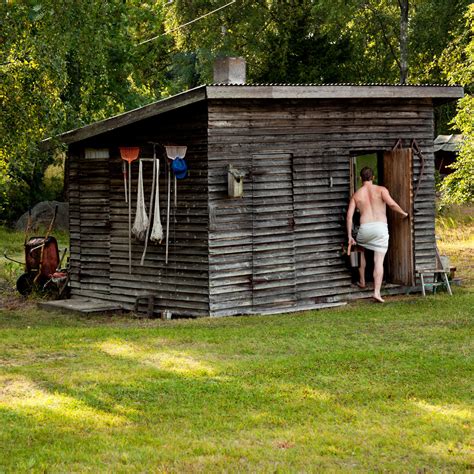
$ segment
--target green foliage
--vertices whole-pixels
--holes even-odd
[[[249,82],[319,83],[330,82],[398,82],[400,75],[400,7],[397,1],[365,0],[303,0],[299,1],[243,0],[172,33],[164,33],[222,6],[223,2],[215,0],[120,0],[76,2],[65,0],[19,0],[2,3],[2,31],[0,39],[0,104],[2,108],[0,155],[0,220],[10,220],[33,204],[51,194],[46,188],[43,176],[53,157],[39,151],[38,144],[42,139],[136,107],[212,80],[212,67],[215,57],[222,55],[237,55],[247,58]],[[443,79],[446,70],[451,71],[453,82],[472,83],[472,49],[463,49],[468,33],[462,15],[470,0],[412,0],[410,4],[409,43],[409,80],[413,82],[435,82]],[[444,108],[436,119],[443,131],[452,116],[452,109]],[[450,41],[449,53],[439,59]],[[151,37],[157,37],[152,41],[140,44]]]
[[[220,55],[240,55],[247,59],[249,80],[255,82],[319,83],[326,82],[398,82],[400,73],[400,9],[397,1],[363,0],[328,0],[288,2],[242,0],[229,7],[173,34],[180,50],[196,53],[196,73],[200,75],[201,82],[208,82],[212,80],[211,58]],[[470,4],[470,0],[412,0],[410,4],[409,47],[410,81],[415,82],[435,82],[441,79],[440,68],[433,59],[439,56],[450,40],[450,31],[458,24],[464,10]],[[208,0],[193,1],[175,0],[166,12],[170,28],[187,22],[215,8],[217,4]]]
[[[450,82],[464,85],[467,93],[458,103],[457,114],[452,122],[455,128],[461,132],[464,138],[456,162],[451,167],[455,170],[443,180],[441,189],[443,194],[442,201],[443,205],[466,203],[474,203],[474,98],[472,94],[474,85],[474,5],[470,5],[465,15],[465,24],[460,26],[454,40],[446,49],[441,58],[440,62]]]
[[[2,40],[0,44],[1,65],[0,100],[3,112],[0,133],[2,140],[0,147],[0,168],[6,172],[2,175],[0,200],[0,219],[11,220],[26,208],[47,197],[43,183],[44,172],[52,161],[51,154],[40,152],[38,145],[41,140],[59,133],[147,103],[157,97],[162,84],[156,77],[150,82],[140,73],[144,55],[155,53],[155,60],[147,62],[148,71],[159,64],[159,42],[144,52],[136,48],[143,24],[160,18],[161,9],[153,3],[113,1],[70,2],[65,0],[44,0],[40,3],[24,1],[2,3]]]

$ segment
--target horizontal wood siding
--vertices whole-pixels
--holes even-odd
[[[132,309],[137,296],[151,294],[155,297],[155,313],[165,310],[182,315],[207,315],[209,311],[208,244],[207,155],[207,116],[204,104],[198,104],[137,123],[95,138],[82,146],[108,146],[112,156],[107,164],[98,161],[97,166],[108,171],[110,182],[110,227],[107,237],[110,248],[110,274],[102,277],[110,279],[110,293],[105,299],[120,303],[127,309]],[[165,262],[165,239],[161,244],[149,243],[144,266],[139,265],[145,243],[132,239],[132,276],[128,272],[128,206],[125,202],[121,159],[118,146],[140,146],[140,158],[152,158],[154,152],[150,141],[165,144],[182,144],[188,147],[186,158],[189,168],[189,177],[177,183],[177,207],[171,204],[169,255],[168,265]],[[163,147],[157,147],[157,155],[160,160],[160,201],[161,221],[165,232],[166,226],[167,182],[166,160]],[[152,184],[152,163],[144,162],[144,189],[147,215]],[[135,217],[138,174],[138,161],[132,162],[132,226]],[[80,241],[80,257],[75,254],[73,258],[84,262],[83,251],[84,242]],[[140,309],[146,311],[147,301],[142,299]],[[79,209],[80,218],[84,219],[85,207]],[[98,196],[94,205],[102,206]]]
[[[69,217],[70,247],[70,252],[69,267],[71,291],[73,296],[80,294],[80,273],[81,251],[80,224],[81,211],[79,185],[79,164],[81,153],[80,147],[71,147],[68,151],[67,157],[68,163],[67,169],[68,179]]]
[[[292,155],[294,236],[289,237],[284,228],[269,228],[268,236],[273,242],[273,259],[285,269],[291,256],[284,249],[288,238],[294,239],[296,308],[340,300],[357,290],[352,287],[350,275],[341,256],[341,246],[345,241],[345,217],[349,196],[349,159],[351,155],[372,151],[390,150],[400,137],[408,147],[412,138],[416,139],[426,159],[423,178],[415,204],[414,231],[416,265],[431,264],[434,260],[434,200],[433,111],[430,99],[408,100],[307,100],[303,101],[275,100],[215,100],[209,101],[208,145],[209,149],[209,201],[211,220],[209,240],[210,266],[210,310],[212,315],[248,313],[279,309],[274,303],[284,295],[277,285],[266,294],[269,305],[254,305],[252,283],[254,234],[252,221],[257,218],[251,174],[253,154],[287,153]],[[240,198],[227,198],[227,168],[230,164],[249,173],[244,182],[244,196]],[[285,189],[270,185],[266,191],[269,201],[274,200],[276,212],[284,212],[285,203],[277,203],[278,197],[285,194]],[[420,173],[420,159],[414,157],[414,190]],[[280,309],[289,309],[285,303]],[[277,166],[269,161],[269,167]]]

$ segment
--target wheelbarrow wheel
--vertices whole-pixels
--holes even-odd
[[[17,279],[16,286],[17,290],[21,295],[26,296],[30,295],[32,292],[35,285],[34,284],[34,279],[35,275],[31,273],[24,273]]]

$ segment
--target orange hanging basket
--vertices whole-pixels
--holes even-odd
[[[139,153],[141,148],[137,147],[119,147],[120,154],[122,159],[130,163],[138,158]]]

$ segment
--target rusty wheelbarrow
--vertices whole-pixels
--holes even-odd
[[[62,257],[60,259],[58,244],[56,238],[50,235],[57,213],[57,206],[55,212],[45,236],[39,236],[27,237],[31,223],[31,219],[29,218],[25,233],[24,252],[25,259],[24,266],[24,273],[17,279],[16,286],[19,293],[25,296],[30,294],[34,290],[45,290],[54,293],[59,297],[63,296],[68,287],[69,277],[67,269],[61,269],[62,262],[66,253],[67,249],[64,249]],[[9,257],[5,253],[4,257],[11,261],[23,264]]]

